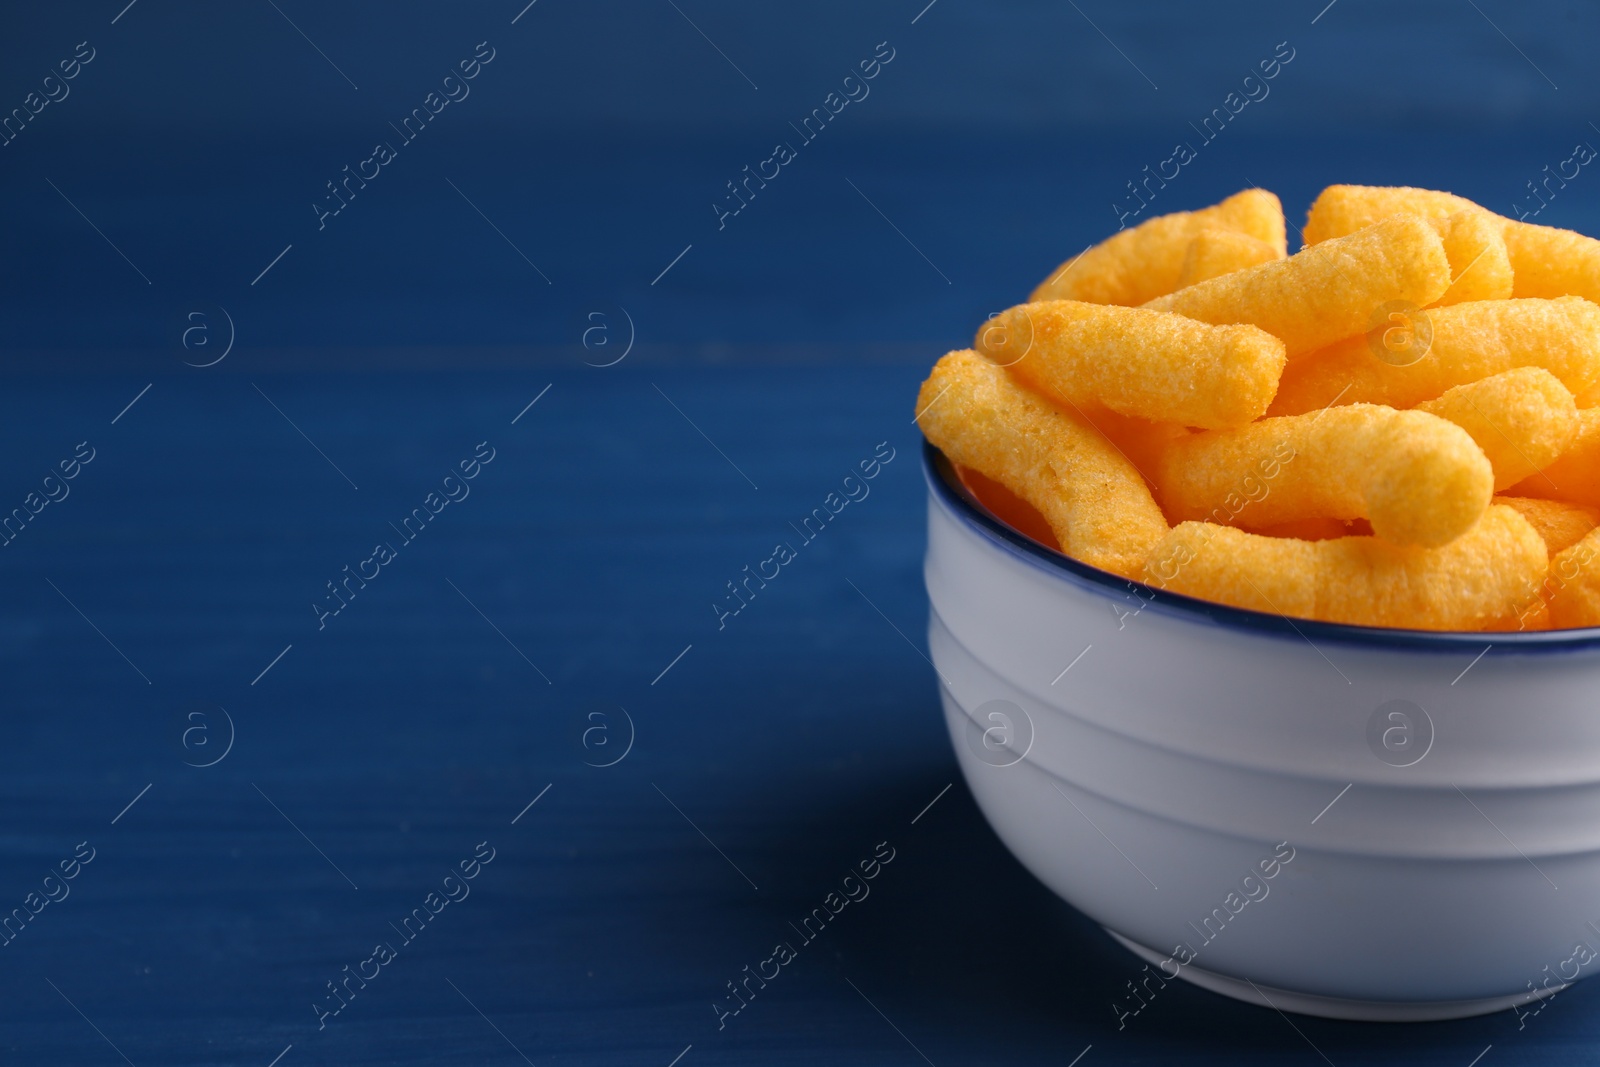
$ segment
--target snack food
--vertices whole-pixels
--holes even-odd
[[[1315,410],[1332,403],[1371,402],[1406,408],[1438,397],[1450,388],[1524,366],[1542,367],[1560,380],[1573,395],[1581,396],[1600,382],[1600,307],[1576,296],[1553,299],[1525,298],[1464,303],[1425,311],[1430,340],[1420,358],[1400,357],[1379,338],[1359,335],[1346,338],[1287,367],[1268,415],[1291,414]]]
[[[1507,299],[1513,295],[1513,272],[1502,226],[1492,215],[1480,210],[1464,210],[1451,215],[1430,220],[1439,232],[1445,249],[1453,281],[1447,290],[1434,304],[1441,306],[1470,301]]]
[[[1578,411],[1577,430],[1569,447],[1554,461],[1540,471],[1511,487],[1511,493],[1518,495],[1560,500],[1587,505],[1600,506],[1600,408],[1586,408]]]
[[[1495,490],[1504,489],[1550,465],[1569,448],[1578,433],[1578,411],[1571,393],[1549,372],[1537,367],[1523,367],[1446,390],[1439,398],[1419,404],[1416,409],[1449,420],[1467,431],[1492,464]]]
[[[1572,231],[1528,223],[1497,216],[1469,200],[1447,193],[1414,188],[1335,185],[1324,190],[1312,207],[1304,233],[1305,242],[1314,244],[1353,232],[1398,212],[1439,219],[1464,211],[1478,211],[1490,216],[1500,226],[1514,278],[1512,296],[1553,298],[1569,294],[1600,302],[1600,241]]]
[[[1549,592],[1546,598],[1551,625],[1557,627],[1600,626],[1600,531],[1591,531],[1588,535],[1553,557],[1549,566],[1549,577],[1545,583]]]
[[[1239,231],[1219,229],[1203,229],[1192,237],[1186,250],[1175,288],[1181,288],[1238,270],[1285,257],[1284,249]]]
[[[1012,526],[1084,562],[1161,589],[1269,613],[1362,625],[1492,632],[1600,625],[1600,305],[1600,241],[1504,218],[1454,194],[1407,188],[1331,186],[1319,196],[1308,217],[1305,249],[1285,258],[1278,200],[1254,188],[1210,208],[1152,219],[1073,258],[1025,303],[991,318],[974,345],[941,358],[918,397],[918,422],[978,498]]]
[[[1487,211],[1473,201],[1447,192],[1409,187],[1387,187],[1337,184],[1326,187],[1309,208],[1303,239],[1308,246],[1352,233],[1394,214],[1407,214],[1430,219],[1442,219],[1464,211]]]
[[[1496,495],[1492,503],[1512,507],[1525,517],[1545,543],[1547,552],[1552,557],[1570,547],[1600,525],[1600,509],[1587,506],[1537,498]]]
[[[996,315],[979,330],[974,346],[995,362],[1010,368],[1020,381],[1069,408],[1106,408],[1122,414],[1210,429],[1246,424],[1264,414],[1285,361],[1283,342],[1253,326],[1215,326],[1142,309],[1054,299],[1018,306]]]
[[[1143,307],[1166,311],[1213,324],[1244,323],[1254,324],[1283,340],[1290,360],[1348,336],[1366,332],[1371,326],[1375,311],[1389,302],[1421,307],[1442,297],[1452,282],[1449,260],[1437,229],[1425,219],[1404,215],[1390,217],[1354,233],[1307,248],[1290,257],[1227,274],[1146,302]]]
[[[1096,430],[1015,382],[1007,371],[970,349],[951,352],[939,361],[919,393],[917,422],[929,440],[954,462],[994,480],[1036,508],[1047,520],[1063,552],[1105,570],[1130,577],[1138,574],[1152,545],[1167,533],[1168,526],[1140,473]]]
[[[1600,301],[1600,241],[1575,232],[1508,220],[1504,229],[1505,239],[1515,277],[1514,296],[1541,297],[1580,296],[1593,301]]]
[[[1341,520],[1326,518],[1310,518],[1290,521],[1259,528],[1253,531],[1270,537],[1299,539],[1309,541],[1318,541],[1350,536],[1372,536],[1371,524],[1364,520]]]
[[[1097,303],[1135,306],[1176,289],[1190,240],[1204,229],[1223,229],[1241,232],[1264,242],[1284,256],[1287,233],[1279,198],[1260,189],[1247,189],[1209,208],[1159,216],[1119,233],[1067,260],[1033,291],[1029,301],[1068,299]]]
[[[1396,544],[1438,546],[1458,538],[1477,523],[1493,494],[1491,463],[1464,429],[1432,414],[1364,404],[1332,408],[1313,414],[1266,419],[1237,430],[1194,434],[1168,447],[1156,478],[1164,510],[1175,522],[1210,517],[1214,522],[1253,527],[1313,518],[1368,519],[1375,534]]]
[[[1156,422],[1106,411],[1082,412],[1090,423],[1153,485],[1154,475],[1166,450],[1172,442],[1187,438],[1192,432],[1181,425],[1167,422]]]
[[[1548,561],[1543,541],[1522,516],[1510,507],[1491,506],[1472,530],[1444,546],[1432,549],[1394,545],[1376,537],[1347,537],[1313,542],[1289,538],[1273,538],[1199,522],[1180,523],[1154,551],[1144,573],[1147,584],[1192,596],[1271,613],[1359,625],[1436,629],[1480,629],[1516,611],[1544,575]]]

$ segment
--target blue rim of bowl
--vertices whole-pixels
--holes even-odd
[[[1145,607],[1188,621],[1206,622],[1226,628],[1291,638],[1390,649],[1400,648],[1455,653],[1479,649],[1485,645],[1525,652],[1583,651],[1600,648],[1600,627],[1527,632],[1440,631],[1359,626],[1287,617],[1221,604],[1163,590],[1088,565],[1037,542],[996,519],[961,482],[948,458],[924,438],[922,454],[924,474],[932,493],[957,517],[1020,559],[1087,590],[1112,594],[1120,598],[1132,593],[1145,602]]]

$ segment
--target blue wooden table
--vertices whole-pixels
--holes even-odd
[[[189,5],[117,0],[32,11],[0,40],[5,107],[31,111],[0,149],[0,681],[0,1056],[7,1064],[939,1064],[1554,1064],[1592,1060],[1600,988],[1580,983],[1533,1014],[1398,1028],[1285,1017],[1176,984],[1118,1027],[1135,959],[1024,872],[990,832],[958,777],[925,655],[924,505],[911,402],[925,369],[1069,254],[1112,230],[1127,187],[1285,38],[1296,59],[1152,208],[1198,207],[1255,183],[1282,193],[1294,220],[1327,181],[1436,184],[1506,211],[1589,130],[1595,13],[1477,5],[1116,5],[826,4],[760,9],[712,0],[661,5]],[[850,104],[734,216],[712,206],[844,80],[884,42],[895,54]],[[484,41],[494,53],[470,89],[409,138],[399,123]],[[1600,233],[1599,178],[1578,177],[1538,219]],[[327,186],[393,130],[403,149],[333,215]],[[820,532],[800,526],[866,460],[876,473]]]
[[[1020,868],[990,833],[957,775],[923,650],[922,481],[907,401],[919,370],[896,365],[650,366],[647,353],[611,368],[445,369],[382,374],[230,373],[11,379],[0,402],[1,482],[22,498],[83,440],[94,456],[0,553],[9,712],[1,789],[5,907],[46,900],[0,950],[7,1062],[244,1064],[293,1063],[751,1063],[1069,1063],[1173,1062],[1289,1063],[1371,1061],[1463,1065],[1490,1043],[1497,1063],[1542,1063],[1593,1038],[1594,989],[1570,989],[1519,1030],[1512,1015],[1408,1028],[1284,1018],[1177,984],[1120,1031],[1113,1007],[1137,962]],[[869,489],[807,543],[792,527],[873,455],[887,455]],[[733,615],[726,590],[785,542],[796,556]],[[825,928],[801,923],[866,862],[874,872]],[[46,876],[87,849],[71,880]]]

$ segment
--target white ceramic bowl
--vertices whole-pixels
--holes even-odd
[[[1152,992],[1174,975],[1257,1004],[1331,1017],[1382,1020],[1440,1019],[1484,1013],[1525,1003],[1600,970],[1600,630],[1484,635],[1366,628],[1287,619],[1156,591],[1066,558],[1001,525],[970,496],[936,450],[925,447],[930,529],[924,576],[931,601],[930,642],[949,728],[967,783],[997,835],[1037,877],[1149,963],[1128,975]]]

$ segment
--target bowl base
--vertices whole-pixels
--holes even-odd
[[[1525,1004],[1566,987],[1489,998],[1447,1001],[1387,1001],[1338,998],[1266,986],[1206,970],[1190,964],[1181,968],[1178,976],[1205,990],[1258,1006],[1332,1019],[1379,1022],[1417,1022],[1449,1020],[1494,1013]],[[1157,967],[1169,957],[1145,947],[1107,928],[1106,932],[1121,945],[1146,962]]]

